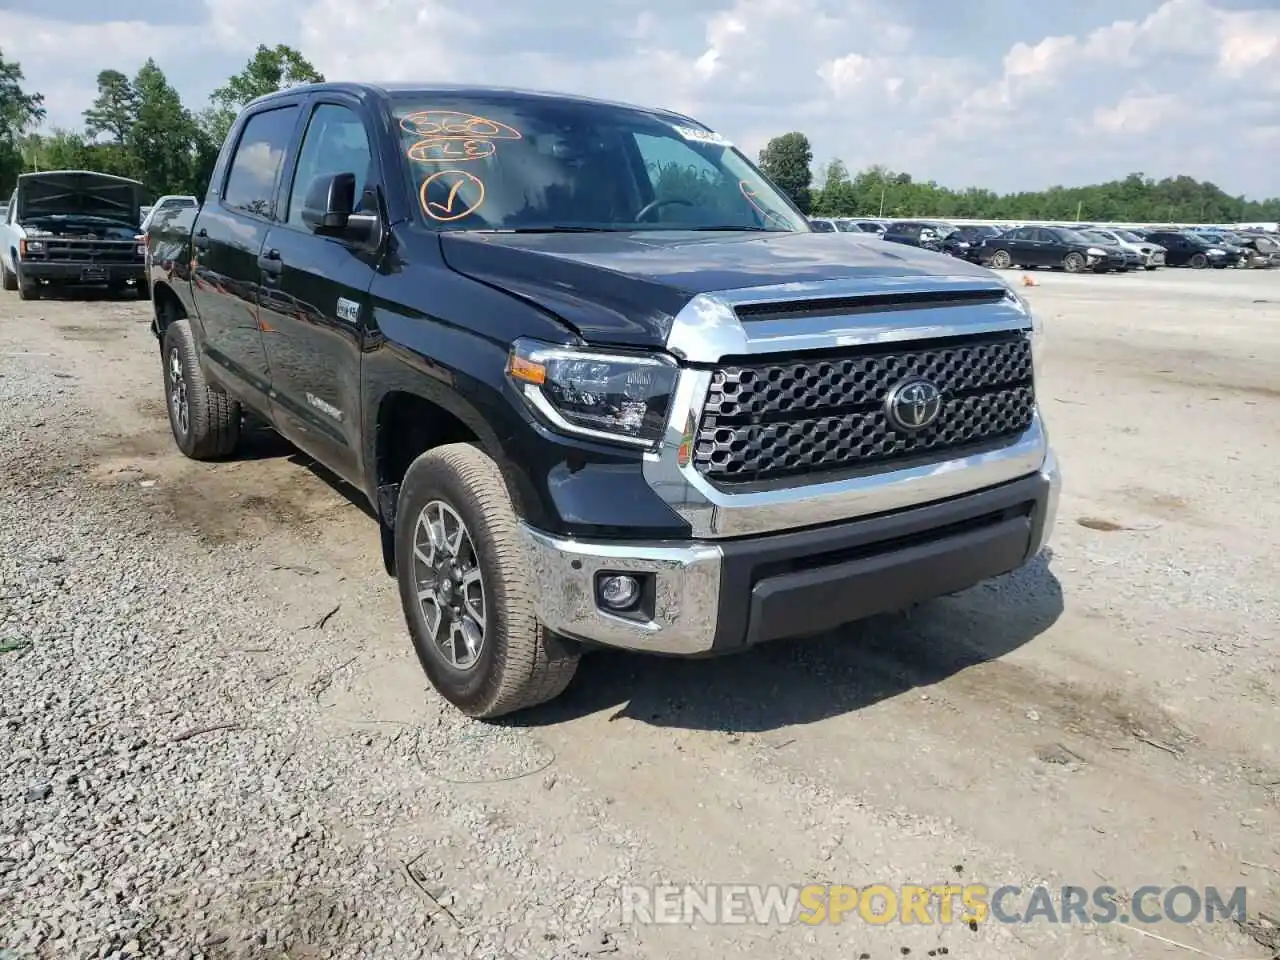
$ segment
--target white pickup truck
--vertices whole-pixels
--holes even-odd
[[[138,181],[90,171],[55,171],[20,175],[0,227],[0,282],[5,290],[17,290],[21,299],[36,299],[51,285],[105,285],[118,293],[134,288],[141,299],[150,298],[145,265],[145,245],[139,237],[140,213],[143,185]]]

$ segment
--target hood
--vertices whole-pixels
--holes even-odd
[[[54,172],[24,174],[18,178],[17,204],[20,220],[24,222],[35,217],[54,215],[87,215],[115,219],[135,226],[139,223],[143,185],[137,181],[91,171],[52,171]]]
[[[534,303],[571,324],[587,341],[651,347],[664,345],[675,314],[696,295],[768,285],[829,279],[971,277],[1003,284],[990,271],[946,255],[854,234],[778,233],[709,233],[665,230],[628,233],[563,233],[525,234],[458,231],[440,233],[444,260],[456,271]]]

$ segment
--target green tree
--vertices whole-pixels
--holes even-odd
[[[776,186],[790,197],[802,211],[808,213],[811,208],[811,195],[812,173],[810,166],[813,156],[808,138],[801,132],[789,132],[770,140],[759,153],[759,167]]]
[[[47,133],[30,133],[22,137],[18,144],[24,170],[32,171],[91,168],[92,152],[80,133],[63,129],[55,129]]]
[[[20,64],[15,61],[6,61],[0,49],[0,195],[6,199],[23,167],[22,155],[19,147],[20,139],[25,132],[42,121],[46,115],[42,95],[38,93],[28,93],[23,86],[25,78]]]
[[[125,74],[113,69],[100,71],[97,78],[98,95],[93,104],[84,111],[85,131],[89,139],[95,139],[106,133],[114,143],[123,145],[137,117],[138,98],[133,85]]]
[[[846,166],[841,159],[837,158],[828,162],[824,171],[822,188],[811,192],[812,212],[820,216],[838,216],[843,209],[856,207],[856,199]]]
[[[206,135],[220,146],[225,139],[239,110],[251,100],[275,91],[304,83],[323,82],[325,77],[295,48],[282,44],[271,47],[261,43],[242,71],[231,78],[211,94],[211,107],[201,115],[200,121]]]
[[[194,170],[197,153],[198,129],[191,113],[184,107],[178,94],[154,60],[148,59],[138,72],[132,85],[137,97],[137,115],[128,135],[127,146],[136,164],[138,175],[151,194],[186,193],[195,191]]]

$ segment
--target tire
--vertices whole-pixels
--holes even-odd
[[[137,299],[141,301],[151,301],[151,286],[149,280],[144,279],[136,281],[135,288]]]
[[[1085,267],[1085,261],[1083,256],[1076,252],[1068,253],[1064,258],[1063,263],[1064,270],[1070,273],[1080,273]],[[1105,268],[1101,271],[1105,273]]]
[[[1208,264],[1208,259],[1206,255],[1202,253],[1197,253],[1190,258],[1189,265],[1194,269],[1204,269]]]
[[[1012,264],[1012,258],[1010,254],[1007,250],[999,249],[994,251],[989,261],[989,266],[993,269],[1008,269]]]
[[[169,324],[164,334],[161,353],[166,402],[171,428],[176,444],[183,454],[192,459],[204,461],[223,459],[235,451],[241,432],[242,411],[240,404],[224,392],[208,385],[199,364],[197,349],[188,319],[178,319]]]
[[[1154,271],[1158,269],[1158,265],[1145,265],[1144,269],[1147,271]]]
[[[397,578],[406,622],[421,665],[436,691],[461,711],[472,718],[491,719],[549,701],[564,691],[577,669],[578,648],[546,630],[536,620],[526,558],[507,488],[496,463],[478,448],[462,443],[441,446],[419,456],[408,468],[399,493],[394,535]],[[451,592],[452,608],[468,616],[455,618],[460,633],[470,628],[473,642],[477,623],[470,615],[478,606],[483,622],[477,649],[468,646],[466,663],[459,653],[452,625],[439,599],[420,600],[420,591],[429,584],[464,583],[479,572],[479,591],[472,581],[465,596]],[[424,556],[441,563],[449,552],[431,544],[429,527],[442,525],[449,533],[459,530],[455,520],[462,524],[451,574],[423,561]],[[436,639],[448,633],[450,654]],[[428,611],[434,609],[435,631]]]
[[[38,280],[32,281],[27,280],[22,276],[20,264],[16,264],[16,282],[20,299],[29,301],[41,299],[41,288]]]
[[[0,263],[0,285],[6,291],[14,291],[18,289],[18,280],[15,274],[11,273],[1,260]]]

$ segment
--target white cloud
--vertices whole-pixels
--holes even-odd
[[[960,16],[983,25],[966,44],[955,43],[950,20],[929,3],[897,0],[618,0],[587,6],[576,0],[216,0],[204,0],[185,25],[114,22],[55,22],[0,10],[4,54],[19,59],[33,86],[45,92],[52,120],[73,125],[91,98],[96,71],[111,66],[130,72],[152,54],[193,107],[241,65],[258,42],[294,44],[332,79],[457,81],[555,89],[668,107],[699,117],[753,152],[772,135],[800,128],[810,135],[818,162],[839,155],[852,170],[877,162],[954,185],[975,183],[999,189],[1029,189],[1055,182],[1088,182],[1142,170],[1157,176],[1184,172],[1218,181],[1231,192],[1280,193],[1273,155],[1233,147],[1244,140],[1266,143],[1280,124],[1280,11],[1273,0],[1230,0],[1147,0],[1146,16],[1108,20],[1095,4],[1059,9],[1052,31],[1018,30],[995,42],[1003,0],[974,0]]]

